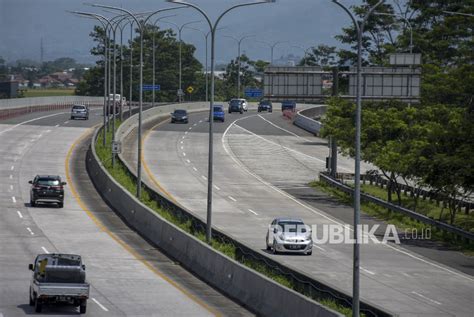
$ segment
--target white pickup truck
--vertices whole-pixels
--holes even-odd
[[[68,254],[41,254],[36,257],[34,264],[30,264],[29,268],[33,273],[30,285],[29,305],[34,306],[37,313],[41,312],[43,305],[52,305],[57,304],[79,306],[79,310],[81,314],[86,313],[87,301],[89,294],[90,286],[85,280],[85,265],[82,264],[82,260],[80,255]]]

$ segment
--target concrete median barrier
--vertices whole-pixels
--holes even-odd
[[[298,111],[295,116],[293,123],[297,126],[318,136],[322,126],[320,122],[314,119],[316,116],[320,116],[324,114],[326,110],[327,105],[320,105],[307,109]]]
[[[214,249],[163,218],[138,200],[117,182],[111,176],[99,160],[93,145],[88,151],[86,164],[88,172],[96,188],[103,198],[127,223],[144,237],[163,250],[178,261],[186,268],[217,289],[260,315],[267,316],[312,316],[329,317],[342,315],[325,307],[318,303],[296,292],[278,284],[270,279],[248,268]],[[173,207],[173,203],[169,201],[163,201],[162,205]],[[98,131],[97,129],[92,144],[94,144]],[[161,196],[162,201],[167,199]]]

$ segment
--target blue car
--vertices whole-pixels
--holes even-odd
[[[213,110],[213,120],[218,120],[222,122],[226,121],[225,120],[225,114],[223,105],[214,105]]]

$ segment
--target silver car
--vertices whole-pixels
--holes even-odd
[[[266,248],[268,251],[272,250],[274,254],[281,253],[300,253],[308,255],[312,255],[312,249],[313,243],[310,229],[301,219],[289,218],[275,218],[269,227],[266,237]]]
[[[72,109],[71,110],[71,120],[73,120],[77,118],[81,118],[87,120],[89,119],[89,110],[87,106],[83,105],[73,105]]]

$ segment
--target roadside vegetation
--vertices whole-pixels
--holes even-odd
[[[301,288],[293,282],[292,278],[280,272],[278,268],[274,268],[264,262],[250,257],[246,257],[240,252],[236,246],[227,241],[220,241],[213,238],[211,247],[220,252],[246,266],[260,273],[280,284],[296,291],[326,306],[347,316],[352,316],[352,309],[335,301],[327,296],[322,296]],[[103,146],[103,133],[99,133],[95,145],[96,153],[103,164],[112,177],[116,180],[128,191],[135,196],[136,192],[136,183],[135,179],[121,161],[117,157],[115,167],[112,167],[111,147],[112,131],[110,129],[106,137],[106,147]],[[205,243],[206,237],[204,228],[196,228],[190,219],[183,219],[179,217],[171,211],[161,207],[157,201],[153,199],[149,191],[143,186],[140,201],[154,211],[167,220]],[[122,123],[116,120],[116,129]]]
[[[409,217],[389,210],[373,203],[361,201],[361,210],[363,213],[396,226],[400,233],[406,232],[410,233],[414,232],[421,233],[430,231],[430,239],[446,243],[451,247],[460,251],[470,256],[474,256],[474,245],[467,243],[456,236],[444,231],[437,230],[428,225],[417,221]],[[309,184],[314,188],[317,189],[334,197],[343,203],[353,207],[353,200],[352,196],[322,181],[316,181]],[[424,200],[420,205],[419,212],[430,217],[439,215],[441,208],[432,203]],[[387,200],[387,194],[385,190],[372,185],[361,185],[361,191],[367,194],[383,199]],[[472,228],[474,219],[471,215],[465,217],[469,219],[463,224],[465,231],[467,226]],[[413,204],[413,199],[405,196],[403,200],[405,203],[404,207],[409,208],[410,204]]]

